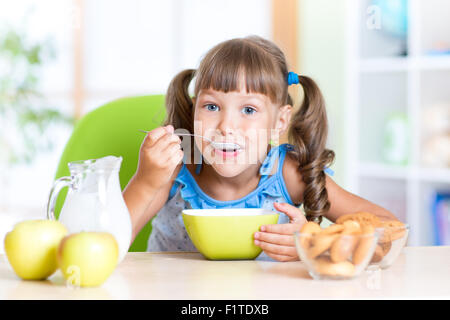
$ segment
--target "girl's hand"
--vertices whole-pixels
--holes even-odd
[[[307,221],[301,210],[287,203],[280,203],[274,202],[275,209],[286,214],[290,219],[290,223],[286,224],[277,224],[261,226],[260,231],[254,234],[254,243],[263,249],[264,252],[270,257],[279,261],[291,261],[298,260],[298,255],[295,247],[295,243],[293,235],[295,231],[300,231],[301,228]]]
[[[159,127],[149,132],[143,142],[140,149],[139,162],[135,177],[137,181],[143,184],[148,189],[153,191],[158,190],[167,183],[168,183],[177,165],[182,161],[184,153],[181,149],[181,140],[178,136],[173,134],[174,130],[173,126],[169,125],[165,127]]]

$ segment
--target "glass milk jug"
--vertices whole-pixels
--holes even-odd
[[[55,219],[54,212],[56,200],[60,190],[67,185],[69,190],[58,220],[68,229],[69,233],[75,233],[84,231],[107,232],[111,233],[117,241],[119,248],[119,263],[123,260],[129,248],[132,234],[132,229],[130,216],[121,192],[119,177],[119,173],[122,157],[108,156],[103,158],[70,162],[68,164],[71,177],[63,177],[55,181],[50,193],[47,209],[47,219]]]

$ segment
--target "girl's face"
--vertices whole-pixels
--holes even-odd
[[[286,130],[290,117],[291,105],[280,107],[272,103],[269,97],[258,93],[247,93],[244,87],[238,91],[225,93],[211,89],[201,90],[195,100],[194,133],[199,134],[216,142],[238,144],[238,148],[234,150],[225,150],[213,147],[210,143],[197,137],[195,138],[196,146],[201,152],[206,162],[212,165],[217,173],[225,177],[234,177],[243,172],[251,166],[262,162],[265,158],[270,140],[277,141],[279,136]]]

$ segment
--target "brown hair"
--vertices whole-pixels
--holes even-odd
[[[166,99],[167,117],[164,125],[172,124],[175,129],[183,128],[193,133],[194,113],[194,105],[188,91],[191,80],[196,77],[194,96],[197,96],[201,89],[212,89],[224,92],[238,91],[242,73],[245,77],[245,84],[247,92],[261,93],[268,96],[275,103],[281,106],[287,104],[294,105],[288,91],[287,77],[288,69],[284,54],[274,43],[257,36],[233,39],[221,43],[212,48],[202,60],[198,69],[187,69],[176,75],[169,86]],[[289,153],[300,163],[298,169],[306,186],[303,196],[303,203],[307,219],[320,222],[323,214],[329,210],[330,205],[325,184],[325,177],[324,168],[334,160],[334,152],[325,148],[328,130],[328,124],[324,100],[319,88],[311,78],[299,75],[299,82],[303,89],[304,99],[298,111],[293,115],[288,132],[288,139],[295,149]]]

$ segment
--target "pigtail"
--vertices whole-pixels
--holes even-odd
[[[323,214],[329,210],[330,205],[326,188],[326,177],[323,169],[333,162],[335,155],[333,151],[325,148],[328,131],[328,124],[324,99],[317,85],[311,78],[299,75],[299,82],[303,89],[304,93],[304,98],[302,104],[297,112],[293,116],[291,125],[288,132],[289,140],[295,147],[294,153],[297,158],[299,165],[298,169],[306,186],[303,196],[303,204],[307,220],[312,221],[321,222]]]
[[[189,85],[195,74],[195,69],[187,69],[177,74],[171,82],[168,89],[166,97],[166,104],[167,116],[164,125],[172,125],[176,129],[185,129],[192,133],[193,133],[193,111],[193,102],[188,91]]]
[[[185,129],[190,133],[194,133],[194,104],[192,99],[189,94],[189,85],[195,75],[196,70],[192,69],[186,69],[177,74],[173,79],[169,85],[166,96],[166,119],[163,126],[172,125],[175,130],[180,129]],[[190,139],[190,150],[194,150],[194,139]]]

